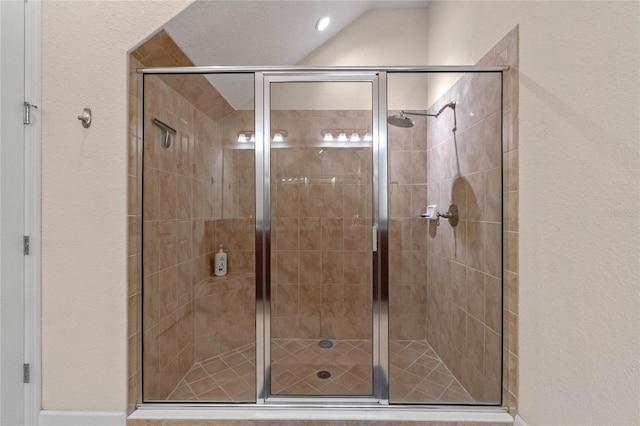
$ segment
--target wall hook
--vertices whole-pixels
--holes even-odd
[[[156,118],[153,118],[153,123],[162,129],[163,136],[164,138],[163,143],[163,147],[168,149],[171,145],[171,135],[175,135],[176,134],[176,130],[165,123],[161,121]]]
[[[83,109],[82,114],[78,116],[78,120],[82,121],[82,125],[84,128],[88,128],[91,126],[92,118],[92,113],[90,108],[87,107]]]

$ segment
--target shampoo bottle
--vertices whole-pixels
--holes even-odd
[[[223,276],[227,274],[227,254],[223,250],[222,245],[220,245],[219,251],[215,254],[214,271],[215,276]]]

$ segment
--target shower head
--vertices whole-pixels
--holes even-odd
[[[399,114],[388,117],[388,122],[389,124],[397,127],[406,128],[410,128],[414,126],[414,121],[408,117],[404,115],[404,111]]]

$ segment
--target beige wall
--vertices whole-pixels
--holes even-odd
[[[423,65],[427,64],[427,25],[428,9],[406,9],[388,10],[381,9],[368,11],[297,64],[303,66],[379,66],[383,65],[398,66]],[[417,74],[410,75],[389,76],[389,86],[394,88],[389,93],[388,105],[390,109],[427,109],[426,97],[416,96],[416,93],[426,93],[427,79]],[[333,92],[326,98],[350,99],[361,99],[356,89],[346,93],[343,88],[341,92]],[[349,108],[356,106],[349,104]],[[299,103],[295,108],[300,108]]]
[[[429,22],[423,43],[413,37],[417,50],[397,49],[398,43],[387,46],[387,52],[399,52],[380,60],[385,41],[374,38],[353,42],[351,46],[373,46],[361,51],[367,55],[347,55],[350,64],[391,63],[473,64],[516,24],[520,24],[521,38],[520,114],[521,254],[521,344],[520,413],[531,423],[638,423],[639,317],[637,287],[638,208],[638,57],[638,3],[518,2],[433,2],[428,12]],[[180,11],[190,1],[138,2],[45,2],[43,10],[43,405],[45,409],[121,410],[125,409],[125,364],[126,154],[124,142],[126,125],[126,51]],[[329,43],[304,64],[344,64]],[[95,122],[90,129],[83,129],[75,118],[84,106],[93,107]],[[88,40],[86,49],[79,48],[79,40]],[[89,377],[101,386],[86,386]],[[433,100],[443,94],[433,89]]]
[[[639,3],[632,2],[433,2],[429,10],[429,63],[473,64],[513,26],[520,24],[520,74],[519,145],[520,222],[519,259],[520,285],[519,328],[520,344],[519,413],[530,424],[635,424],[640,422],[640,373],[638,369],[640,350],[638,283],[639,211],[638,131],[639,109]],[[433,100],[441,95],[445,85],[430,92]]]
[[[126,189],[127,51],[188,5],[191,1],[81,2],[61,1],[43,3],[42,154],[42,319],[42,400],[44,409],[97,410],[124,410],[126,393]],[[93,108],[94,121],[90,129],[84,129],[75,118],[85,106]]]

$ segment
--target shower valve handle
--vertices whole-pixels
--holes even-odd
[[[441,218],[448,219],[451,226],[456,226],[458,223],[459,217],[458,213],[458,209],[456,205],[452,204],[451,206],[450,204],[448,211],[444,213],[437,212],[436,215],[438,219],[437,225],[438,224],[439,226],[439,218]]]

